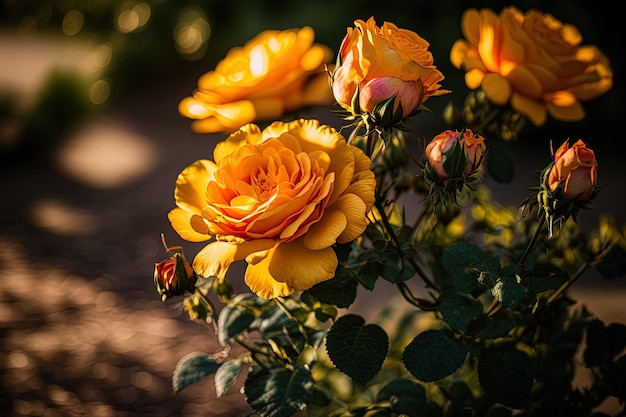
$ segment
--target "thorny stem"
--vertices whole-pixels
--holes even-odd
[[[404,253],[402,253],[401,244],[387,217],[381,202],[380,199],[376,199],[375,206],[379,213],[385,228],[392,239],[398,253],[403,260],[404,258]],[[419,277],[423,280],[427,287],[433,288],[438,291],[437,287],[426,275],[421,268],[417,263],[413,257],[409,256],[408,260],[411,265],[416,272]]]
[[[526,259],[529,254],[536,243],[540,235],[546,220],[544,216],[540,216],[539,222],[535,231],[532,237],[520,259],[518,263],[521,265]]]

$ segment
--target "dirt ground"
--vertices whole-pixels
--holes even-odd
[[[222,135],[201,136],[190,132],[189,123],[177,113],[177,101],[191,92],[197,73],[183,82],[162,78],[123,97],[115,106],[85,122],[62,146],[42,155],[34,154],[3,168],[0,177],[0,352],[0,416],[72,416],[129,417],[203,416],[210,417],[243,415],[250,410],[236,387],[219,399],[209,378],[174,396],[171,387],[171,374],[178,360],[193,351],[217,352],[219,348],[212,330],[189,320],[176,302],[162,303],[152,284],[153,265],[166,256],[159,237],[164,232],[169,245],[182,243],[167,221],[167,213],[173,206],[173,187],[178,172],[196,159],[211,156],[212,146]],[[591,276],[574,289],[604,320],[626,322],[623,285]],[[587,227],[600,212],[611,209],[623,222],[623,192],[612,186],[597,199],[600,209],[581,220],[581,227]],[[600,181],[614,184],[624,178],[623,164],[604,146],[597,153],[601,162]],[[510,186],[495,185],[495,192],[505,203],[516,204],[535,177],[520,170],[521,180]],[[372,316],[371,301],[387,297],[366,293],[354,308]],[[522,157],[519,167],[537,169],[536,163]],[[516,151],[521,156],[534,154],[518,144]],[[334,115],[317,115],[323,119],[337,121]],[[185,245],[192,255],[198,246]]]

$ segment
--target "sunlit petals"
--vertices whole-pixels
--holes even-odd
[[[607,57],[595,45],[583,45],[581,35],[574,26],[562,23],[552,16],[532,9],[524,13],[513,6],[507,6],[498,15],[490,9],[469,9],[464,12],[461,23],[465,39],[455,41],[449,56],[453,65],[466,71],[465,84],[471,89],[482,87],[489,101],[500,106],[510,105],[513,109],[526,116],[537,126],[546,122],[548,113],[557,120],[570,121],[579,120],[585,115],[579,103],[563,103],[567,93],[576,101],[593,99],[612,87],[612,71]],[[507,78],[509,85],[505,86],[503,81],[491,75]]]
[[[550,102],[546,103],[547,110],[551,116],[558,120],[569,121],[577,121],[582,120],[585,116],[585,111],[580,102],[576,101],[568,105],[562,106],[555,103]]]
[[[498,105],[504,105],[510,100],[512,92],[511,84],[507,79],[497,74],[489,73],[484,78],[481,85],[482,88],[489,100]]]
[[[338,236],[346,229],[347,223],[347,219],[345,214],[338,210],[327,211],[321,220],[310,227],[303,240],[303,244],[307,249],[317,250],[329,247],[336,243]]]
[[[198,160],[183,170],[178,176],[176,182],[176,187],[174,195],[175,201],[178,206],[196,214],[201,214],[198,208],[203,206],[205,202],[205,194],[207,186],[213,175],[215,169],[215,165],[212,161],[206,160]]]
[[[181,238],[191,242],[200,242],[205,241],[211,238],[208,226],[205,222],[203,218],[196,214],[177,207],[171,210],[168,214],[168,219]]]
[[[353,194],[343,194],[333,206],[333,209],[340,210],[343,212],[347,220],[347,225],[345,229],[337,239],[338,243],[345,243],[354,240],[363,233],[367,225],[367,221],[364,213],[367,213],[367,207],[363,200]]]
[[[324,67],[332,61],[332,51],[326,46],[314,43],[314,30],[310,27],[304,27],[300,29],[279,30],[267,30],[260,33],[241,47],[232,48],[213,70],[201,76],[198,81],[198,88],[191,97],[184,98],[179,105],[179,111],[183,116],[193,119],[192,129],[198,133],[233,132],[246,123],[278,119],[286,112],[296,110],[306,105],[315,104],[332,104],[332,95],[327,85],[325,89],[321,88],[320,77],[327,77]]]
[[[519,113],[527,117],[534,125],[539,126],[543,125],[546,121],[547,117],[547,111],[545,103],[520,94],[513,94],[510,103],[512,108]]]
[[[260,297],[265,299],[269,299],[288,296],[294,292],[294,288],[283,282],[276,281],[269,272],[269,265],[270,261],[267,257],[256,263],[249,263],[245,273],[244,279],[250,290]]]
[[[333,277],[338,264],[338,260],[334,251],[331,247],[319,250],[310,250],[303,245],[302,238],[288,243],[281,244],[269,253],[267,259],[269,262],[268,268],[270,273],[277,281],[285,283],[296,290],[306,290],[317,284]]]
[[[243,259],[253,253],[257,252],[266,251],[274,246],[275,241],[270,239],[260,239],[258,240],[246,241],[240,244],[233,243],[222,241],[215,241],[205,246],[195,257],[193,263],[194,270],[200,275],[204,277],[209,277],[213,276],[220,279],[224,279],[229,268],[232,263]]]

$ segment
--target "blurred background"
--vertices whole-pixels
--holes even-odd
[[[512,184],[491,184],[496,200],[516,207],[535,183],[534,171],[549,163],[549,142],[581,137],[595,150],[599,163],[599,183],[607,186],[593,203],[596,210],[579,214],[580,227],[593,228],[600,213],[609,212],[623,225],[624,142],[622,134],[624,52],[621,44],[622,16],[608,0],[593,1],[552,0],[507,2],[495,1],[320,0],[295,2],[283,0],[185,1],[148,0],[0,0],[0,353],[0,416],[234,416],[249,411],[237,389],[218,399],[209,380],[201,382],[174,396],[171,389],[171,374],[179,358],[193,351],[218,352],[212,330],[189,320],[177,302],[162,303],[152,283],[153,265],[166,257],[159,235],[164,232],[168,245],[182,244],[167,220],[167,213],[173,206],[173,188],[177,174],[194,160],[211,155],[213,146],[224,134],[199,135],[190,131],[190,122],[177,113],[178,102],[195,90],[198,78],[217,64],[230,48],[241,45],[263,30],[312,26],[318,41],[337,51],[348,26],[356,19],[375,17],[377,22],[389,21],[416,32],[430,42],[435,62],[446,77],[442,86],[453,91],[452,98],[460,105],[466,94],[462,73],[449,64],[449,51],[455,40],[461,37],[460,18],[467,7],[500,9],[510,3],[524,11],[534,7],[578,28],[586,44],[596,44],[610,58],[615,86],[603,96],[584,104],[587,119],[566,125],[549,122],[540,130],[529,129],[512,145],[517,173]],[[623,283],[588,275],[573,290],[603,320],[626,322]],[[411,124],[416,136],[431,137],[444,128],[440,115],[450,97],[429,100],[430,114],[418,117]],[[325,108],[311,109],[305,115],[339,127],[343,122]],[[374,315],[360,300],[354,309]],[[199,249],[186,243],[189,259]]]

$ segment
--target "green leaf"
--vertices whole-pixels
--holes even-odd
[[[626,346],[626,325],[619,323],[612,323],[607,327],[600,319],[594,319],[588,325],[586,331],[586,345],[583,357],[586,365],[590,367],[597,366],[602,366],[610,363],[617,354],[623,351]]]
[[[483,305],[462,295],[452,295],[443,299],[440,305],[440,311],[444,319],[453,329],[460,330],[465,330],[471,321],[481,316],[483,312]]]
[[[503,184],[508,184],[514,179],[515,173],[515,166],[511,152],[505,143],[496,140],[489,142],[489,151],[486,158],[487,173],[497,182]]]
[[[329,330],[326,339],[326,349],[331,360],[338,369],[363,386],[376,375],[381,368],[387,354],[389,346],[388,336],[382,328],[375,324],[366,324],[361,316],[349,314],[339,318]]]
[[[220,312],[218,319],[218,340],[222,347],[230,344],[234,338],[246,330],[252,324],[256,317],[253,310],[259,308],[267,302],[259,298],[252,294],[240,294],[232,299]]]
[[[594,266],[597,271],[606,279],[614,279],[622,277],[626,275],[626,250],[617,244],[612,244],[604,256]]]
[[[495,349],[485,349],[480,356],[478,364],[478,371],[479,383],[487,395],[496,402],[508,407],[515,409],[522,409],[528,402],[532,390],[533,380],[532,362],[526,353],[516,350],[501,352]]]
[[[449,246],[443,251],[442,260],[442,265],[444,269],[449,275],[458,290],[466,293],[470,293],[478,289],[479,281],[488,287],[495,282],[500,266],[499,261],[495,258],[484,253],[483,250],[472,244],[463,242]]]
[[[303,409],[310,400],[312,396],[314,384],[310,371],[302,365],[296,365],[293,370],[277,366],[269,368],[258,367],[249,373],[244,384],[244,390],[248,404],[263,417],[289,417]]]
[[[210,355],[200,352],[194,352],[187,355],[180,360],[179,361],[174,369],[172,381],[173,391],[177,393],[196,382],[216,372],[221,364],[212,359]]]
[[[523,285],[513,276],[503,276],[492,289],[492,295],[506,307],[515,308],[524,297],[525,293]]]
[[[467,351],[464,345],[459,341],[454,338],[453,333],[448,330],[427,330],[414,338],[405,349],[403,356],[403,361],[408,371],[414,376],[420,380],[426,382],[430,382],[442,379],[450,375],[458,369],[463,363],[467,355]]]
[[[391,381],[382,388],[378,393],[376,397],[376,402],[390,401],[392,410],[396,413],[401,414],[405,414],[411,417],[415,417],[422,415],[424,406],[426,402],[426,391],[419,383],[413,380],[405,378],[400,378]]]
[[[551,275],[547,276],[532,276],[524,277],[522,282],[525,287],[531,291],[536,293],[540,293],[546,291],[556,289],[562,285],[567,279],[567,277],[563,275]]]
[[[224,362],[217,370],[215,374],[215,385],[217,397],[219,398],[229,390],[235,382],[242,368],[242,366],[240,362],[236,360],[229,360],[231,361]]]
[[[472,322],[467,328],[467,332],[472,335],[485,339],[494,339],[506,336],[510,331],[516,325],[518,321],[511,311],[502,310],[491,317],[482,317]]]
[[[334,305],[340,308],[347,308],[355,301],[357,293],[358,281],[353,275],[353,273],[350,269],[340,266],[337,270],[334,278],[317,284],[308,290],[307,292],[321,302]]]

